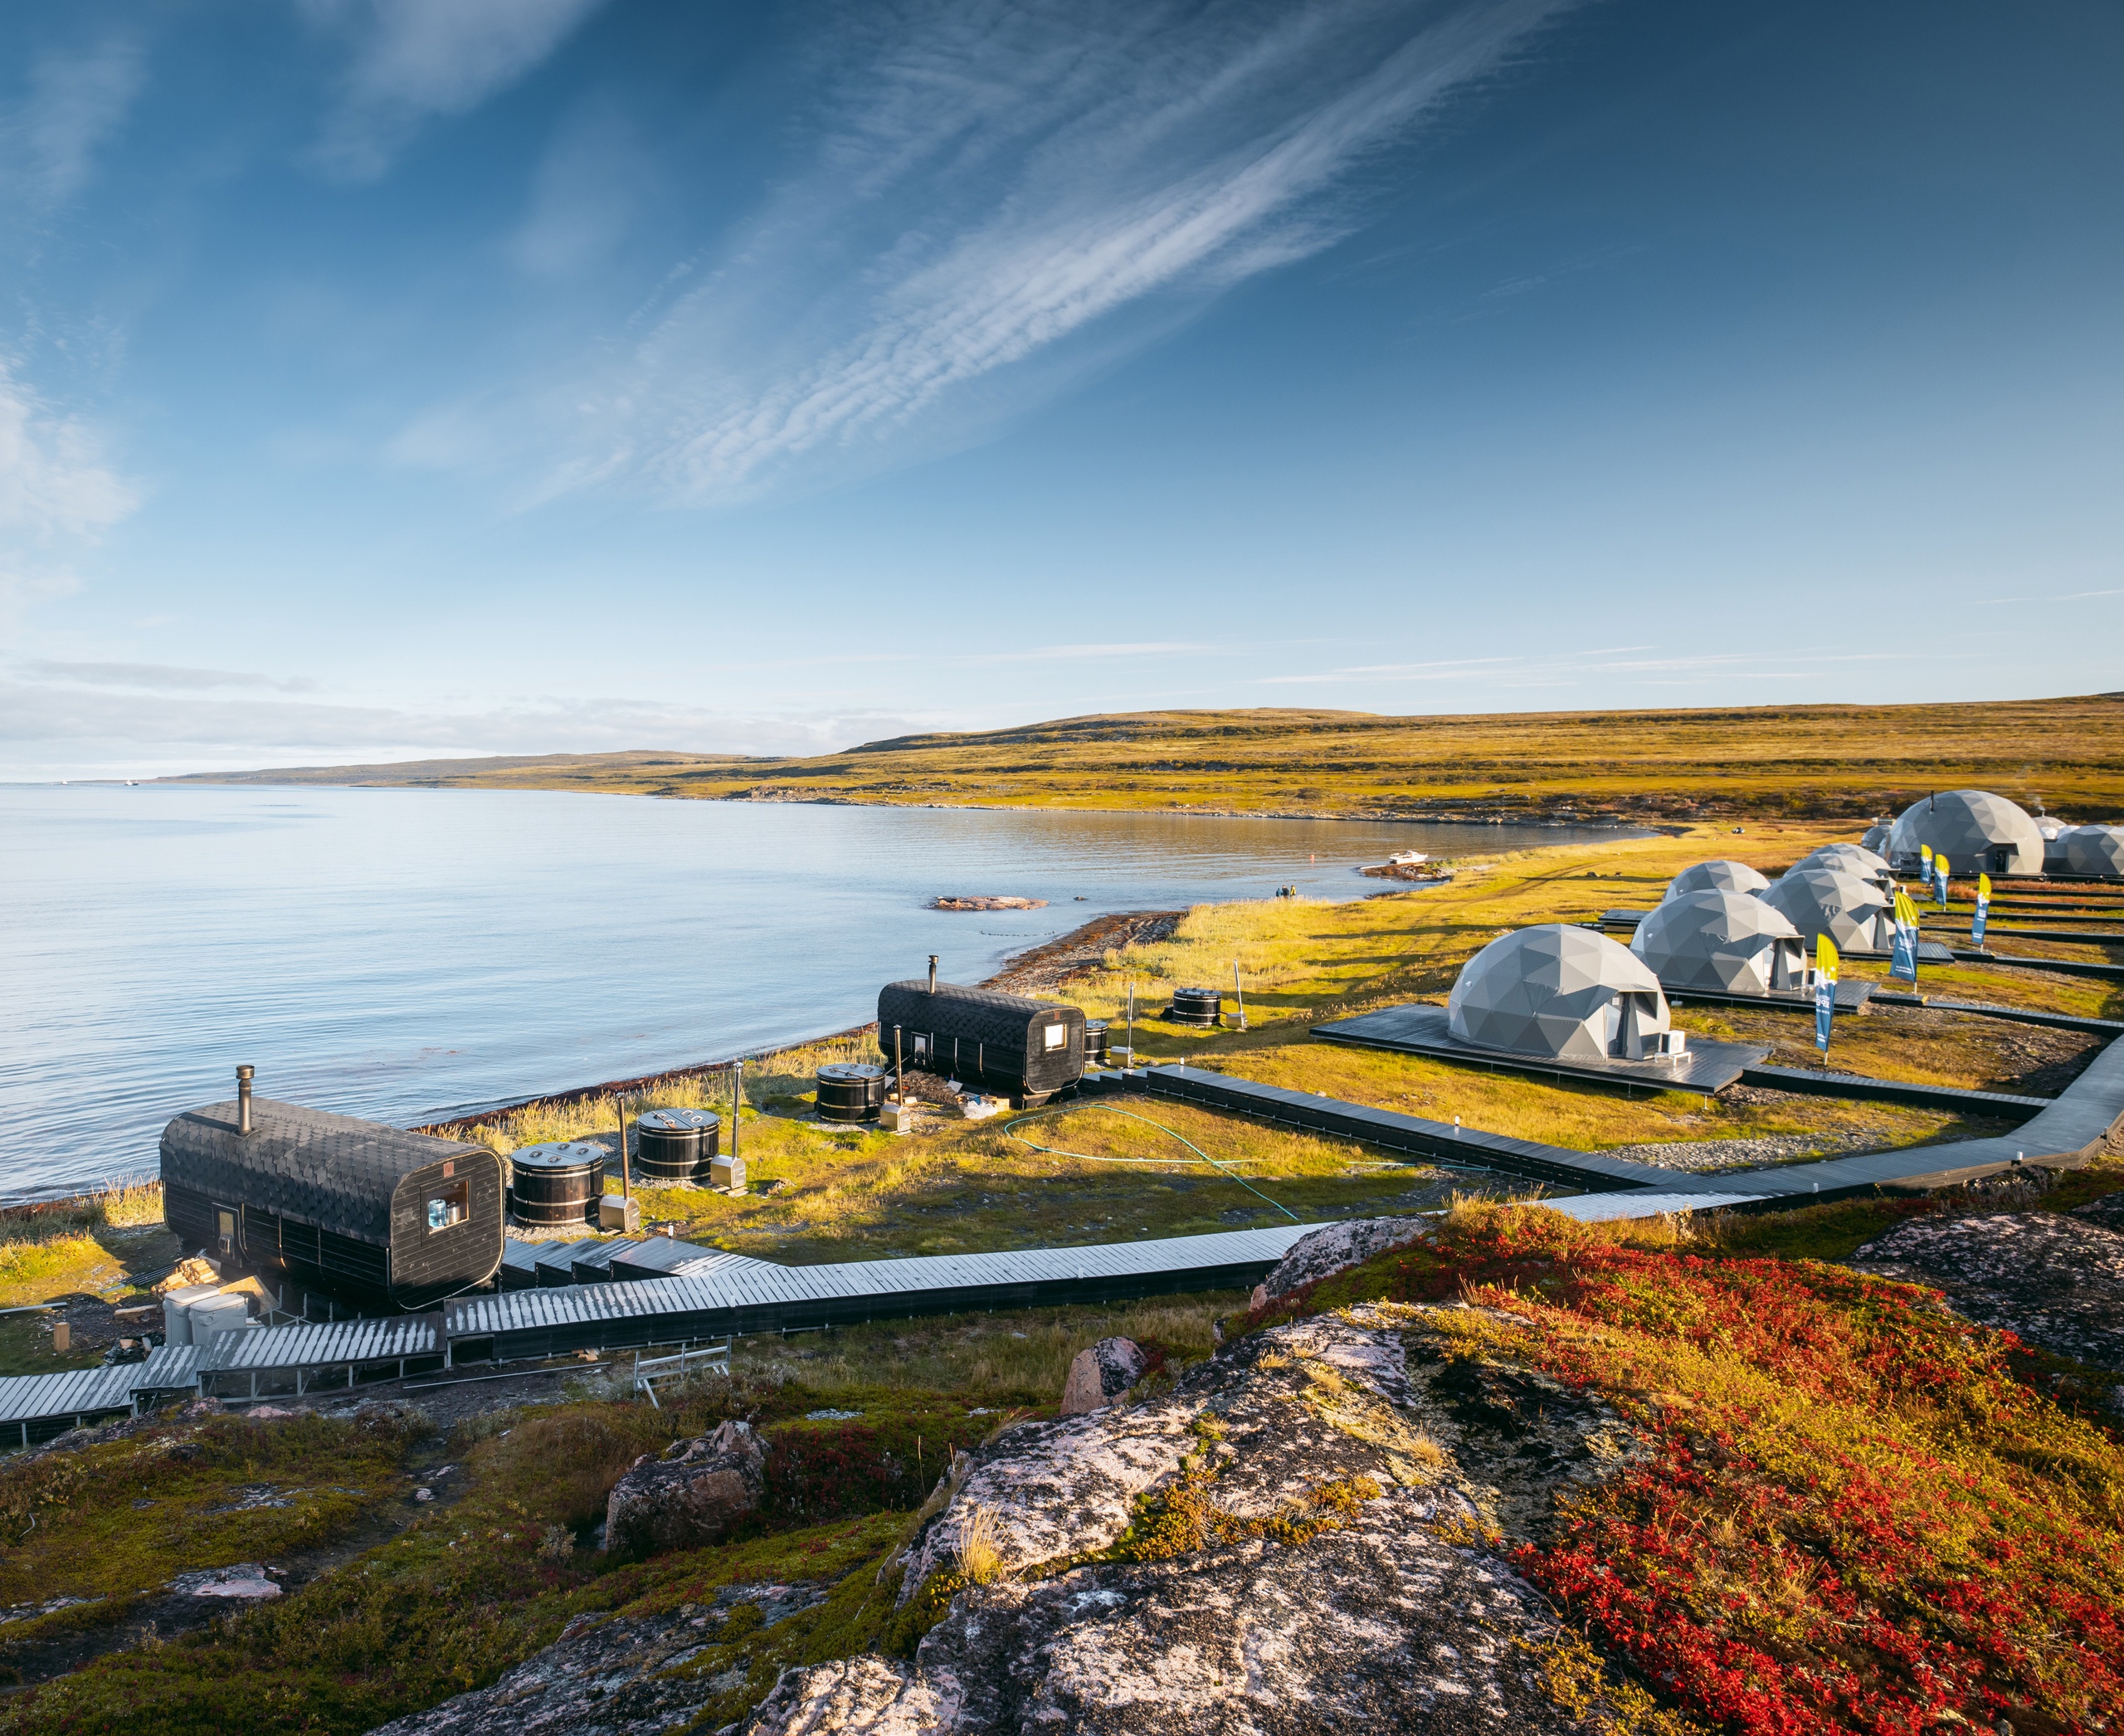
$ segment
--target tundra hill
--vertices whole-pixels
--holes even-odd
[[[202,775],[191,781],[574,789],[727,800],[1171,811],[1368,818],[1855,818],[1897,809],[1934,790],[1978,786],[2081,819],[2105,819],[2124,808],[2124,694],[2038,700],[1888,706],[1832,705],[1413,717],[1313,710],[1160,711],[1073,718],[990,732],[904,736],[815,757],[780,758],[658,752],[443,761]]]

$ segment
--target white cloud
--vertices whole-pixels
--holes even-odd
[[[7,363],[0,360],[0,531],[38,538],[90,536],[127,515],[137,503],[134,491],[105,461],[97,440],[82,421],[58,412],[14,378]]]
[[[339,102],[327,119],[315,151],[319,165],[339,178],[360,182],[380,177],[423,124],[433,119],[465,113],[533,70],[600,6],[605,0],[300,0],[312,22],[351,38],[352,58]]]
[[[441,407],[400,442],[406,456],[536,463],[558,437],[568,456],[547,470],[540,495],[617,483],[685,505],[803,490],[967,443],[1020,409],[1167,330],[1234,284],[1319,250],[1361,220],[1348,187],[1354,171],[1505,61],[1566,0],[1383,1],[1196,7],[1170,0],[1089,6],[1058,0],[918,0],[896,12],[857,7],[823,32],[816,111],[791,124],[811,134],[807,160],[747,223],[688,258],[644,318],[647,334],[616,366],[597,352],[533,405],[513,397]],[[491,431],[484,441],[457,432],[468,418]]]
[[[656,174],[655,162],[624,115],[607,105],[596,103],[574,116],[550,145],[533,179],[530,208],[509,249],[520,268],[536,276],[556,276],[578,272],[602,261],[631,229]]]
[[[85,48],[45,56],[33,67],[27,98],[0,114],[0,176],[40,205],[58,205],[73,196],[90,179],[95,152],[121,125],[144,79],[144,56],[137,41],[113,36]]]
[[[65,681],[0,679],[0,776],[81,775],[97,768],[343,763],[379,758],[667,749],[689,752],[770,755],[818,753],[888,735],[939,728],[939,717],[864,709],[743,713],[669,703],[558,696],[485,709],[442,711],[186,692],[124,692]]]
[[[314,691],[318,684],[309,678],[279,679],[261,675],[160,665],[30,660],[20,666],[24,673],[39,680],[57,680],[85,686],[170,691],[192,691],[231,688],[256,688],[285,692]]]

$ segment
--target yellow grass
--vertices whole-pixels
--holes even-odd
[[[655,752],[450,761],[241,774],[263,781],[559,788],[726,798],[1099,809],[1172,809],[1399,817],[1423,813],[1858,816],[1912,802],[1933,790],[1975,786],[2084,818],[2124,809],[2124,703],[2095,696],[1997,703],[1880,706],[1823,705],[1424,717],[1284,710],[1152,712],[1072,719],[977,734],[909,736],[816,758],[771,759]]]

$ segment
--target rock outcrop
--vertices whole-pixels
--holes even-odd
[[[746,1422],[730,1420],[708,1436],[675,1444],[660,1458],[645,1456],[623,1475],[608,1497],[605,1545],[610,1550],[639,1555],[714,1543],[758,1507],[764,1495],[767,1446],[762,1437]]]
[[[787,1671],[747,1728],[753,1736],[983,1736],[1059,1729],[1090,1732],[1322,1733],[1363,1728],[1557,1732],[1594,1729],[1593,1711],[1569,1711],[1547,1691],[1544,1656],[1557,1636],[1546,1605],[1504,1563],[1498,1548],[1546,1525],[1557,1493],[1606,1475],[1637,1450],[1630,1431],[1596,1402],[1537,1373],[1463,1358],[1433,1324],[1441,1310],[1379,1304],[1301,1321],[1239,1340],[1150,1400],[1011,1428],[972,1455],[950,1499],[909,1545],[903,1603],[958,1587],[910,1664],[874,1656]],[[992,1543],[997,1561],[982,1584],[950,1579],[969,1527]]]
[[[1340,1272],[1363,1264],[1386,1250],[1417,1240],[1432,1227],[1430,1221],[1421,1217],[1381,1217],[1336,1223],[1309,1233],[1293,1244],[1255,1292],[1255,1305],[1290,1295]]]
[[[1864,1270],[1937,1288],[1957,1312],[1986,1326],[2012,1331],[2029,1343],[2102,1369],[2124,1373],[2124,1195],[2116,1195],[2073,1212],[1996,1212],[1957,1217],[1927,1216],[1907,1218],[1854,1255],[1853,1264]]]
[[[682,1729],[728,1685],[716,1675],[672,1674],[733,1631],[734,1615],[749,1632],[768,1628],[823,1601],[825,1587],[802,1582],[791,1585],[743,1585],[724,1587],[709,1605],[684,1607],[671,1615],[604,1621],[579,1617],[559,1640],[509,1671],[494,1683],[381,1727],[370,1736],[616,1736]]]
[[[1126,1337],[1108,1337],[1079,1353],[1069,1365],[1060,1402],[1061,1414],[1071,1417],[1103,1408],[1141,1379],[1150,1360],[1139,1345]]]

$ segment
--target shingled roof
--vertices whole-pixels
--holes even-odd
[[[292,1220],[379,1246],[389,1246],[389,1207],[394,1188],[407,1174],[457,1154],[480,1153],[485,1148],[407,1132],[383,1124],[263,1099],[255,1099],[251,1134],[238,1134],[235,1102],[220,1103],[181,1114],[168,1124],[161,1140],[162,1178],[226,1202],[249,1204]]]

